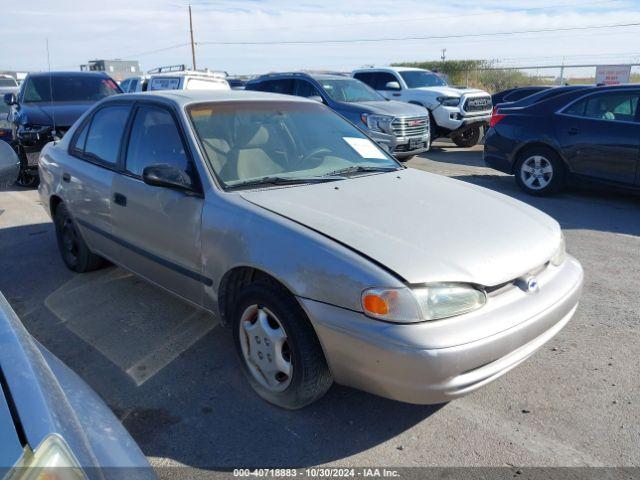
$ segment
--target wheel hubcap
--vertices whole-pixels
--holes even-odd
[[[239,333],[242,351],[245,362],[254,378],[264,387],[275,392],[280,392],[286,389],[291,381],[293,369],[291,361],[291,353],[286,332],[277,317],[267,308],[256,305],[252,305],[245,310],[241,316]]]
[[[542,155],[535,155],[528,158],[524,161],[520,170],[521,179],[527,187],[533,190],[540,190],[548,186],[553,177],[553,167],[550,161]]]

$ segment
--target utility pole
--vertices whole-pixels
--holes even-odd
[[[190,38],[191,42],[192,60],[192,66],[193,70],[197,70],[196,69],[195,46],[193,30],[191,5],[189,5],[189,16]]]
[[[446,58],[446,48],[443,48],[442,51],[441,59],[443,63],[445,62]]]

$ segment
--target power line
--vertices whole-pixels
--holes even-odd
[[[409,18],[393,20],[386,19],[338,24],[334,23],[330,24],[318,24],[296,25],[299,28],[338,28],[354,26],[381,24],[387,25],[408,22],[427,20],[453,19],[473,17],[497,15],[506,13],[510,14],[526,12],[541,11],[552,9],[556,10],[569,7],[581,7],[602,4],[619,3],[624,0],[598,0],[588,2],[563,4],[557,5],[550,5],[542,7],[535,7],[512,10],[503,10],[465,14],[442,15],[420,16],[413,16]],[[275,27],[270,27],[254,28],[250,27],[233,29],[224,29],[223,32],[249,31],[282,30],[281,26]]]
[[[360,43],[391,42],[421,40],[438,40],[477,37],[483,37],[539,33],[544,33],[570,31],[578,31],[594,29],[616,28],[640,26],[640,22],[632,23],[570,27],[499,32],[475,33],[452,35],[440,35],[422,36],[378,38],[340,39],[308,40],[264,41],[240,41],[236,42],[224,41],[208,41],[198,42],[198,45],[283,45],[306,44],[337,44]]]

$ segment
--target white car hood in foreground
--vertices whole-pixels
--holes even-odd
[[[246,200],[318,231],[356,250],[382,264],[410,283],[450,281],[475,283],[486,286],[495,286],[514,279],[548,262],[559,245],[561,232],[557,222],[542,212],[512,198],[463,182],[413,169],[370,175],[335,182],[241,192]]]

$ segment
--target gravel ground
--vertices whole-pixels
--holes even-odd
[[[583,299],[575,317],[562,332],[532,358],[492,384],[467,397],[443,406],[414,406],[394,402],[335,385],[322,401],[302,411],[290,412],[271,407],[253,394],[238,368],[229,332],[218,326],[217,322],[118,268],[112,267],[86,275],[74,275],[65,269],[56,249],[52,225],[38,201],[37,192],[17,189],[0,192],[0,288],[34,336],[82,376],[116,412],[154,466],[185,465],[210,470],[240,466],[309,466],[325,464],[348,466],[640,466],[640,198],[623,196],[613,192],[572,191],[553,198],[535,199],[519,192],[513,179],[483,166],[480,147],[462,150],[438,143],[431,151],[410,161],[408,165],[490,188],[532,204],[556,218],[565,230],[569,252],[582,262],[586,275]],[[163,471],[163,477],[181,476],[179,469]]]

